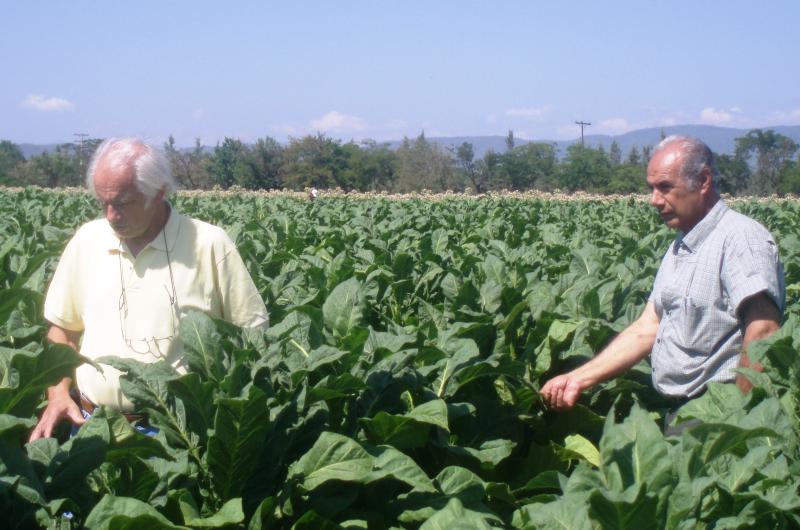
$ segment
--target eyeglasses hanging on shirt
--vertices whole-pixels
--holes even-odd
[[[130,337],[127,324],[128,314],[128,297],[125,286],[123,269],[121,256],[118,254],[121,290],[118,305],[121,335],[126,346],[140,355],[150,354],[156,357],[166,358],[173,340],[178,334],[179,325],[175,322],[179,314],[179,308],[174,278],[169,250],[164,229],[162,229],[170,280],[171,291],[165,284],[163,286],[171,308],[171,335],[162,337]]]

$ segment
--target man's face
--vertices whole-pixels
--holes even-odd
[[[689,183],[679,175],[679,171],[681,155],[677,146],[673,147],[668,146],[655,154],[648,165],[647,182],[651,190],[650,204],[656,208],[667,226],[687,233],[705,216],[705,196],[710,192],[710,178],[703,177],[694,191],[689,188]]]
[[[159,197],[148,200],[147,196],[138,189],[135,183],[135,174],[133,166],[126,166],[122,168],[113,168],[103,160],[99,160],[94,177],[95,192],[105,217],[118,237],[122,239],[132,239],[143,235],[153,222]]]

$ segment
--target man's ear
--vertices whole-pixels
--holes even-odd
[[[707,167],[704,167],[701,172],[699,180],[700,182],[700,190],[705,194],[711,193],[714,187],[713,184],[713,178],[711,170]]]

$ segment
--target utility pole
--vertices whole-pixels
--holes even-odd
[[[83,175],[83,168],[82,170],[83,162],[83,155],[84,139],[90,135],[87,133],[73,133],[73,135],[79,138],[77,157],[78,157],[78,182],[82,181]]]
[[[581,126],[581,142],[582,148],[584,145],[584,127],[587,126],[591,126],[591,122],[577,121],[575,123]]]

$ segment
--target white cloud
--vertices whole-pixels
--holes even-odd
[[[402,130],[406,128],[407,124],[404,120],[400,119],[395,119],[389,121],[386,126],[393,131]]]
[[[715,125],[721,125],[730,123],[734,117],[731,112],[720,109],[719,110],[712,107],[706,107],[700,113],[700,120],[704,123]]]
[[[609,134],[619,134],[627,132],[631,129],[629,122],[624,118],[612,118],[603,120],[598,123],[598,132]]]
[[[21,107],[33,110],[46,112],[55,111],[73,110],[75,105],[66,99],[50,96],[51,97],[35,94],[28,94],[21,103]]]
[[[769,119],[771,123],[776,124],[795,125],[800,123],[800,108],[799,108],[788,111],[780,111],[772,113]]]
[[[358,117],[345,114],[335,111],[330,111],[319,119],[310,122],[312,128],[321,132],[329,132],[327,131],[340,132],[354,130],[358,131],[366,128],[366,122],[362,119]]]
[[[551,109],[551,105],[540,107],[534,107],[514,108],[508,109],[504,112],[507,116],[527,119],[542,119]]]

